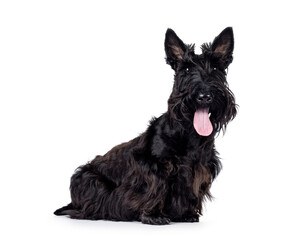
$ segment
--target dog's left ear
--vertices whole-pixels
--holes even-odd
[[[184,56],[186,51],[187,51],[187,47],[183,42],[176,34],[172,29],[167,29],[166,35],[165,37],[165,41],[164,46],[165,44],[166,60],[167,64],[168,64],[173,68],[171,69],[176,70],[178,62],[183,59]]]
[[[227,27],[215,38],[212,44],[211,49],[214,54],[219,60],[219,64],[221,68],[226,69],[232,61],[233,59],[233,55],[232,57],[234,46],[234,40],[233,31],[231,27]]]

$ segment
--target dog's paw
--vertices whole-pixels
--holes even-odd
[[[165,217],[157,217],[146,215],[142,215],[141,218],[141,222],[145,224],[156,225],[166,225],[170,223],[170,219]]]
[[[197,215],[190,215],[192,216],[188,216],[183,219],[184,222],[199,222],[199,216]]]
[[[191,222],[189,223],[195,222],[199,222],[199,215],[195,214],[189,214],[191,215],[186,215],[179,218],[176,218],[172,219],[172,221],[177,222]]]

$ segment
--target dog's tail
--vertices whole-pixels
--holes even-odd
[[[53,213],[57,216],[68,215],[70,215],[70,214],[74,209],[72,203],[68,204],[68,205],[58,209]]]

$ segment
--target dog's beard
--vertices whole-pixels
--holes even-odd
[[[194,113],[193,124],[194,127],[197,133],[202,136],[208,136],[212,133],[213,129],[212,122],[211,124],[209,113],[209,108],[200,108]]]

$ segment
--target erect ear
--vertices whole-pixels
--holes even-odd
[[[178,61],[182,60],[184,56],[186,51],[187,51],[187,47],[183,42],[176,34],[172,29],[167,29],[165,39],[165,43],[166,61],[174,70],[178,67],[177,66]]]
[[[232,61],[233,60],[232,53],[233,55],[234,43],[233,31],[231,27],[226,27],[214,40],[211,49],[214,54],[219,60],[220,67],[226,69]]]

